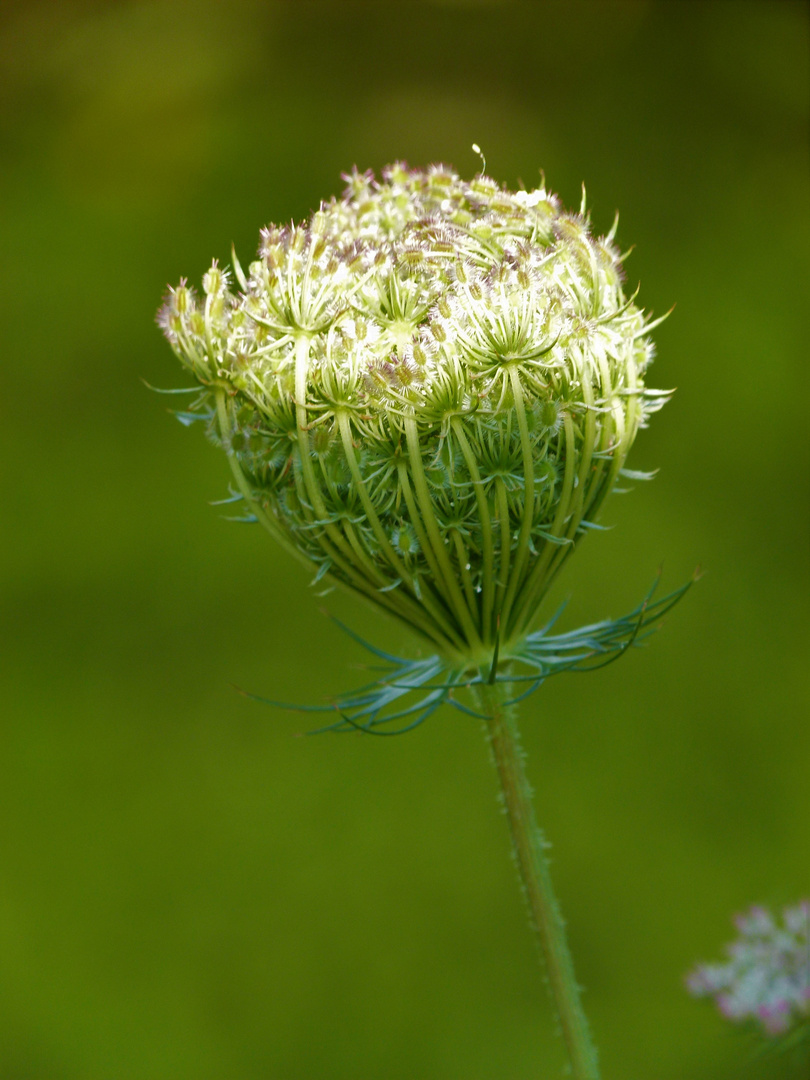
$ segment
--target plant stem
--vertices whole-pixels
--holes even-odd
[[[506,703],[507,689],[504,684],[493,683],[480,686],[478,692],[486,723],[491,752],[499,777],[515,855],[531,916],[545,963],[549,985],[570,1059],[573,1080],[599,1080],[597,1056],[581,1004],[563,921],[552,886],[544,836],[536,822],[532,801],[532,792],[526,776],[524,754],[520,744],[514,706]]]

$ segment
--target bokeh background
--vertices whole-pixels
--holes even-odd
[[[553,680],[524,709],[525,742],[606,1080],[794,1077],[789,1062],[754,1060],[755,1045],[683,991],[683,973],[697,960],[719,957],[733,913],[756,901],[779,906],[810,894],[810,728],[808,724],[808,107],[810,72],[807,5],[783,0],[420,3],[6,0],[0,28],[0,272],[2,276],[0,778],[0,1079],[5,1080],[523,1080],[560,1076],[563,1064],[496,803],[496,783],[476,720],[442,713],[407,738],[298,737],[307,720],[240,698],[231,684],[279,698],[317,702],[362,680],[359,649],[326,618],[303,573],[256,528],[228,523],[208,503],[227,494],[228,463],[194,431],[183,430],[141,380],[166,388],[185,381],[152,319],[167,282],[200,278],[212,256],[251,258],[261,224],[305,217],[352,166],[449,161],[468,177],[481,167],[470,144],[481,143],[490,173],[508,184],[547,182],[576,207],[583,179],[600,232],[621,208],[620,238],[647,309],[676,311],[659,331],[654,383],[679,390],[634,448],[634,468],[662,468],[656,480],[610,502],[603,520],[616,528],[588,539],[556,588],[568,626],[631,609],[664,562],[664,587],[680,585],[699,562],[707,572],[650,645],[597,675]],[[388,649],[413,651],[402,631],[336,594],[329,610]]]

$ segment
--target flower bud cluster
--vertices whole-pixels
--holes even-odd
[[[793,907],[784,909],[781,925],[768,910],[757,906],[735,920],[740,937],[726,948],[729,963],[700,965],[687,976],[687,987],[694,996],[712,997],[725,1018],[735,1022],[753,1021],[769,1036],[780,1035],[803,1026],[810,1028],[810,901],[804,901]]]
[[[666,397],[643,387],[653,352],[644,315],[624,293],[621,257],[610,236],[593,237],[586,215],[566,212],[546,189],[511,192],[482,174],[467,183],[443,165],[415,171],[396,163],[381,175],[351,173],[344,195],[321,205],[305,224],[263,229],[258,256],[245,273],[234,257],[234,279],[214,262],[199,294],[184,281],[170,292],[158,319],[179,358],[205,390],[195,407],[230,457],[239,490],[255,514],[280,541],[326,575],[367,596],[428,637],[444,655],[474,658],[523,639],[553,576],[595,517],[621,471],[637,430]]]

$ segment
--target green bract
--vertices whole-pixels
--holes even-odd
[[[623,292],[621,259],[612,237],[592,237],[587,216],[569,213],[545,190],[509,192],[483,174],[468,183],[441,165],[424,171],[393,165],[381,175],[352,173],[343,196],[322,205],[304,225],[264,229],[258,256],[245,275],[234,257],[238,293],[216,262],[204,277],[201,296],[183,282],[170,292],[159,319],[176,353],[205,390],[188,415],[207,418],[211,436],[228,452],[240,495],[273,535],[317,570],[372,600],[423,635],[448,661],[482,663],[497,647],[504,658],[525,639],[550,582],[589,526],[618,477],[639,427],[666,396],[643,386],[652,351],[644,315]]]

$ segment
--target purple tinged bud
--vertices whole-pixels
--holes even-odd
[[[226,286],[227,282],[227,276],[219,267],[215,259],[210,269],[203,277],[203,288],[205,293],[210,296],[218,296]]]
[[[176,289],[172,290],[171,298],[175,312],[180,315],[184,315],[188,310],[192,303],[191,293],[186,284],[185,279],[181,279],[180,283]]]
[[[436,319],[430,323],[430,328],[436,341],[440,343],[446,342],[448,336],[445,328],[440,320]]]

